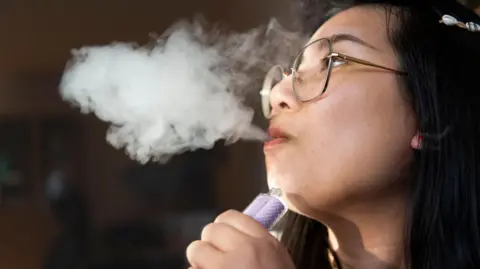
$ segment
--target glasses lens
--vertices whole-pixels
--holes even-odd
[[[267,74],[264,81],[262,89],[260,92],[262,105],[262,109],[263,113],[266,118],[269,118],[271,114],[271,111],[270,94],[273,88],[276,85],[283,79],[284,73],[284,69],[281,67],[277,65],[277,66],[272,67]]]
[[[326,39],[321,39],[312,42],[303,49],[298,55],[293,66],[293,88],[297,97],[301,101],[309,101],[319,97],[326,90],[326,86],[328,82],[328,77],[331,69],[330,58],[327,58],[331,51],[331,47],[330,42]]]

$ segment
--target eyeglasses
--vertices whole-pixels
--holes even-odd
[[[292,88],[297,101],[302,102],[307,102],[319,98],[327,89],[331,75],[332,69],[340,65],[348,63],[354,63],[377,68],[392,72],[401,75],[407,75],[405,71],[400,71],[366,61],[340,53],[334,52],[331,40],[326,38],[321,38],[310,43],[303,48],[297,55],[289,72],[287,72],[279,65],[273,66],[267,73],[260,93],[262,100],[262,110],[265,117],[270,119],[271,113],[270,95],[274,86],[291,75],[292,81]]]

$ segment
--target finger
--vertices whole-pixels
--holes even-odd
[[[223,213],[217,217],[214,223],[222,223],[227,224],[231,226],[241,232],[253,237],[260,238],[271,237],[269,231],[253,218],[242,213],[234,210],[230,210]]]
[[[203,228],[201,235],[201,240],[211,243],[215,247],[220,250],[226,252],[230,251],[236,248],[241,245],[248,243],[250,236],[242,232],[227,224],[223,223],[211,223]]]
[[[187,248],[186,253],[187,259],[190,264],[193,268],[199,269],[218,268],[216,265],[222,257],[223,253],[208,242],[198,240],[191,243]]]

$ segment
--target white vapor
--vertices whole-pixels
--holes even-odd
[[[257,94],[262,77],[270,66],[277,63],[287,66],[294,55],[305,41],[300,35],[283,30],[274,19],[265,27],[254,29],[244,33],[225,33],[215,28],[207,30],[206,24],[199,20],[192,22],[182,21],[174,25],[152,43],[144,46],[131,43],[113,43],[108,45],[83,47],[72,51],[73,57],[66,67],[60,86],[60,92],[64,100],[81,109],[82,113],[93,113],[100,119],[111,124],[107,136],[107,141],[117,149],[124,148],[130,157],[142,163],[153,161],[165,162],[174,155],[190,150],[212,148],[216,141],[224,140],[230,144],[240,139],[253,140],[263,140],[267,136],[260,128],[252,124],[254,110],[245,104],[245,99],[250,93]]]

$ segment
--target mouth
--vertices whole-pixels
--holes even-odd
[[[270,148],[277,145],[282,144],[290,140],[291,136],[282,130],[278,128],[274,128],[272,127],[268,129],[268,131],[269,139],[266,140],[264,144],[264,149]]]

